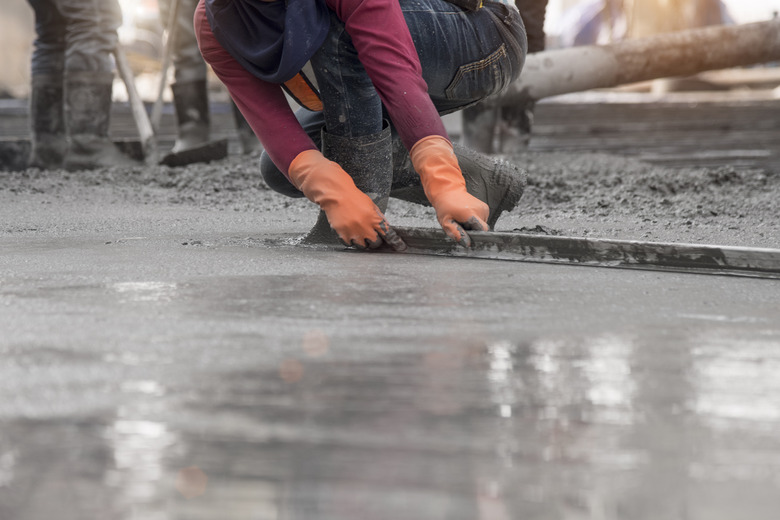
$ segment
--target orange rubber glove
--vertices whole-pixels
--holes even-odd
[[[318,204],[325,213],[329,223],[345,245],[373,249],[380,247],[384,241],[397,251],[406,250],[406,245],[390,226],[381,211],[368,196],[357,188],[349,174],[336,163],[327,159],[317,150],[307,150],[300,153],[291,163],[288,171],[291,182],[310,200]]]
[[[471,246],[471,240],[465,230],[488,231],[489,227],[486,222],[489,214],[489,206],[467,192],[466,185],[451,143],[442,136],[432,135],[419,140],[411,149],[410,156],[415,169],[420,176],[425,194],[435,210],[439,222],[446,234],[465,247]]]

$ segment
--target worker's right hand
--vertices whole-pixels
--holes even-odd
[[[407,246],[391,227],[382,213],[370,197],[357,188],[349,174],[336,163],[327,159],[317,150],[307,150],[300,153],[291,163],[288,171],[290,179],[297,188],[301,190],[308,199],[318,204],[325,213],[330,225],[345,245],[373,249],[380,247],[384,241],[395,251],[405,250]]]

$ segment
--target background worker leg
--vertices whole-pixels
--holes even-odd
[[[121,23],[121,11],[117,0],[56,0],[66,24],[65,81],[65,118],[70,144],[63,165],[70,170],[114,166],[130,166],[138,163],[121,153],[108,136],[112,101],[113,67],[112,54],[118,43],[117,30]]]
[[[532,99],[523,104],[485,108],[478,106],[467,108],[463,113],[463,141],[466,146],[487,153],[516,153],[527,148],[532,128],[534,103]],[[515,0],[526,29],[529,53],[539,52],[545,49],[545,38],[544,25],[548,0]]]
[[[47,168],[56,168],[61,166],[67,147],[64,118],[63,100],[65,55],[65,22],[55,2],[51,0],[28,0],[35,13],[35,29],[36,35],[31,63],[30,124],[31,138],[31,151],[28,161],[30,167]]]
[[[197,147],[210,142],[210,117],[207,82],[207,66],[199,50],[193,24],[193,18],[198,0],[180,0],[173,33],[172,61],[174,68],[174,82],[172,88],[177,119],[177,138],[172,151],[173,153]],[[239,111],[234,109],[233,113],[243,154],[259,148],[259,142]],[[167,24],[173,4],[173,0],[159,0],[160,17],[163,24]]]
[[[172,154],[208,143],[210,138],[210,116],[207,89],[207,68],[198,48],[193,25],[193,17],[198,0],[180,0],[173,28],[165,27],[171,31],[168,36],[172,44],[171,58],[174,68],[174,82],[171,87],[177,119],[177,139],[173,147]],[[159,5],[162,24],[167,25],[173,5],[172,0],[160,0]]]

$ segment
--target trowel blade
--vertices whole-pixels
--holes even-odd
[[[228,149],[228,143],[227,139],[222,139],[211,141],[200,146],[165,155],[160,162],[160,164],[173,167],[178,166],[184,166],[189,164],[214,161],[223,159],[227,157]]]
[[[469,232],[473,246],[468,249],[458,245],[438,229],[393,227],[408,246],[407,253],[575,265],[642,269],[743,276],[780,279],[780,249],[773,249],[694,244],[649,242],[539,235],[508,232]]]

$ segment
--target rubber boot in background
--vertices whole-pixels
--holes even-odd
[[[200,146],[209,142],[210,136],[210,115],[208,101],[207,83],[205,79],[189,82],[177,82],[171,86],[177,121],[177,138],[171,151],[174,154]]]
[[[531,141],[535,101],[528,99],[523,103],[516,106],[483,107],[479,105],[462,110],[463,138],[462,142],[467,148],[488,154],[497,153],[507,155],[516,155],[527,151]]]
[[[113,72],[77,72],[67,75],[65,87],[65,118],[69,141],[69,146],[63,165],[68,170],[90,169],[106,167],[124,167],[141,165],[140,163],[123,154],[108,136],[112,98]]]
[[[462,141],[464,145],[471,149],[488,154],[495,153],[495,144],[499,115],[499,107],[484,107],[480,105],[465,108],[461,113],[462,121]]]
[[[384,129],[380,132],[366,136],[356,137],[343,137],[330,134],[322,128],[322,152],[325,157],[339,164],[352,178],[358,188],[370,197],[382,212],[386,212],[393,176],[391,129],[386,121]],[[320,211],[317,222],[307,236],[305,241],[311,243],[338,243],[338,235],[331,229],[324,212]]]
[[[67,150],[67,142],[65,126],[63,102],[64,85],[62,75],[34,75],[31,80],[30,111],[31,147],[29,161],[29,167],[45,169],[55,169],[61,167]]]
[[[491,230],[502,213],[514,209],[522,196],[527,183],[527,173],[515,165],[504,160],[492,157],[455,143],[454,150],[469,193],[489,205],[489,214],[487,222]],[[399,139],[394,139],[393,146],[394,176],[391,197],[423,205],[430,206],[418,176],[414,170],[408,154]]]
[[[496,131],[495,152],[504,155],[519,155],[529,150],[533,127],[535,102],[528,98],[524,103],[510,106],[500,106],[500,116],[497,121]]]
[[[231,100],[232,109],[237,131],[242,154],[247,155],[256,152],[258,153],[262,151],[261,143],[254,133],[254,132],[236,105]]]

